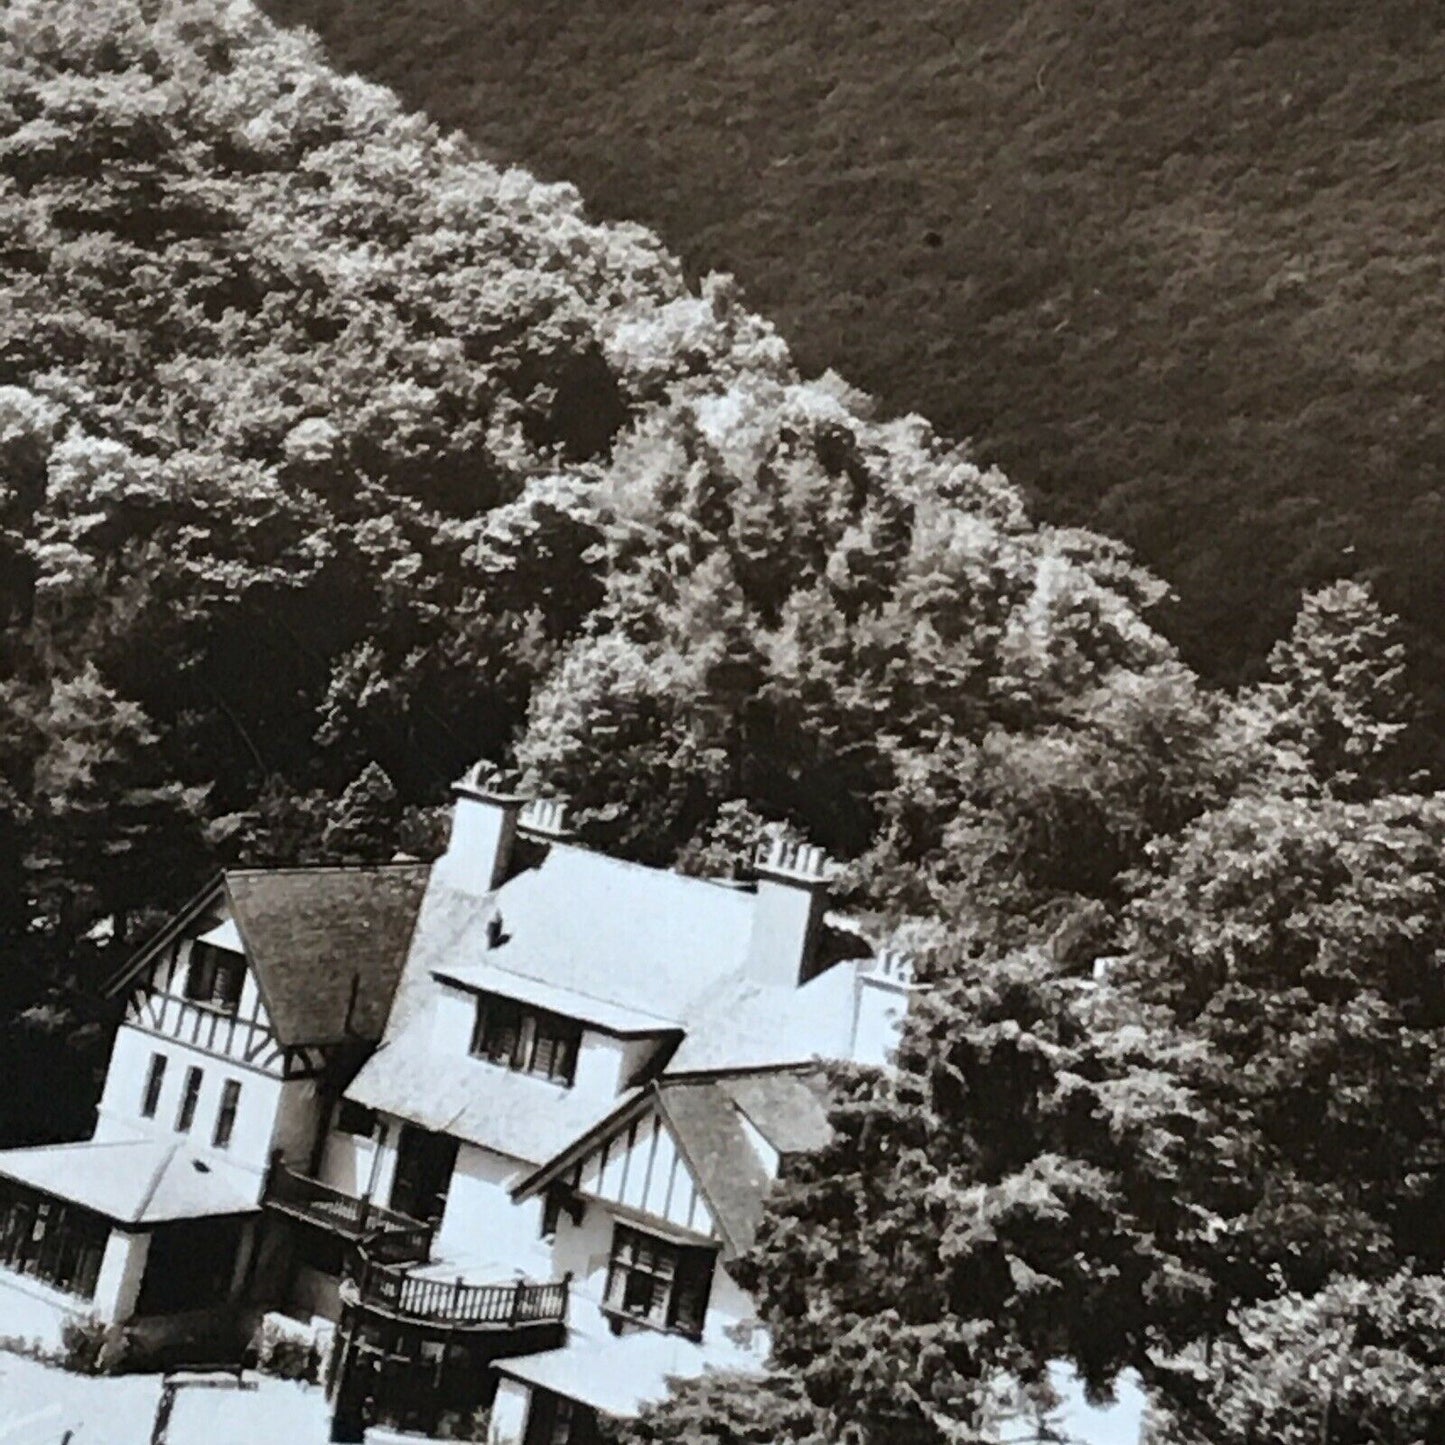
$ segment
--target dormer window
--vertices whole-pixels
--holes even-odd
[[[526,1073],[568,1086],[573,1082],[582,1027],[576,1021],[496,995],[483,994],[478,997],[476,1018],[471,1043],[472,1055],[521,1073]]]
[[[239,1004],[245,969],[244,956],[197,940],[192,946],[184,991],[188,1000],[234,1014]]]

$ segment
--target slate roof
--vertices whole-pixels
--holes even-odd
[[[730,1255],[745,1252],[754,1241],[772,1174],[749,1140],[738,1110],[719,1085],[708,1083],[658,1085],[663,1115],[672,1128],[681,1151],[713,1213],[714,1220]]]
[[[610,1098],[601,1104],[593,1097],[537,1077],[511,1071],[465,1054],[435,1049],[429,1020],[423,1014],[392,1036],[369,1058],[345,1092],[347,1098],[530,1164],[539,1164],[615,1109],[619,1100]]]
[[[373,1042],[381,1037],[400,976],[431,866],[410,862],[377,866],[227,870],[223,876],[226,893],[278,1040],[284,1045],[336,1043],[353,1038]]]
[[[649,1330],[628,1331],[617,1337],[608,1332],[589,1333],[573,1326],[566,1345],[554,1350],[493,1362],[500,1373],[587,1404],[616,1418],[634,1417],[643,1405],[667,1396],[671,1379],[691,1379],[712,1368],[751,1374],[764,1373],[760,1359],[725,1339],[700,1345],[678,1335]]]
[[[817,976],[798,989],[766,984],[736,972],[727,973],[701,992],[683,1011],[686,1035],[667,1067],[669,1075],[767,1069],[804,1065],[820,1059],[838,1059],[850,1057],[856,1006],[856,982],[853,968],[840,964]]]
[[[640,1010],[662,1020],[680,1020],[689,1002],[718,978],[740,967],[746,955],[753,917],[753,897],[721,884],[612,858],[568,844],[553,844],[539,864],[506,881],[485,903],[456,884],[439,863],[418,930],[417,949],[428,968],[453,971],[478,964],[493,967],[625,1009]],[[488,948],[488,922],[494,911],[499,915],[502,941]]]
[[[173,1140],[137,1138],[24,1148],[0,1152],[0,1174],[42,1192],[87,1208],[121,1225],[150,1225],[177,1220],[248,1213],[257,1211],[262,1182],[261,1175],[215,1157],[202,1158],[184,1144]]]
[[[829,1121],[826,1083],[819,1073],[772,1072],[740,1075],[716,1079],[716,1085],[780,1156],[806,1152],[820,1148],[830,1140],[833,1132]]]

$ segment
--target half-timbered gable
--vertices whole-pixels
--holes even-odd
[[[542,1193],[549,1221],[580,1212],[590,1201],[608,1207],[612,1213],[679,1236],[712,1242],[730,1256],[744,1251],[752,1244],[766,1191],[784,1155],[815,1147],[827,1138],[828,1126],[818,1084],[810,1074],[779,1072],[697,1080],[656,1080],[572,1146],[519,1183],[513,1194],[518,1201]]]

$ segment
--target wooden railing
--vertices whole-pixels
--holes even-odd
[[[358,1302],[362,1307],[382,1311],[404,1321],[443,1325],[456,1328],[511,1328],[525,1325],[563,1322],[566,1317],[569,1287],[567,1281],[538,1284],[523,1282],[481,1285],[420,1278],[401,1267],[381,1263],[364,1255],[355,1289]]]
[[[394,1262],[423,1260],[428,1257],[434,1226],[364,1198],[360,1198],[291,1169],[275,1160],[268,1174],[266,1202],[269,1206],[343,1235],[356,1242],[367,1240],[369,1253],[376,1259]]]

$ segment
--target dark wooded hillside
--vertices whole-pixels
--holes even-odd
[[[1191,660],[1218,676],[1259,661],[1292,614],[1300,589],[1348,572],[1374,575],[1386,600],[1431,641],[1420,672],[1439,675],[1445,578],[1435,553],[1445,529],[1445,276],[1445,27],[1440,6],[1397,0],[1364,7],[1337,0],[1037,0],[1021,6],[930,0],[811,5],[742,0],[663,6],[644,0],[262,0],[272,16],[318,28],[336,62],[396,87],[409,103],[477,138],[487,153],[578,184],[595,211],[653,225],[692,268],[735,271],[753,304],[778,321],[805,370],[833,366],[896,409],[917,409],[1040,496],[1043,513],[1124,537],[1183,599],[1168,625]]]

